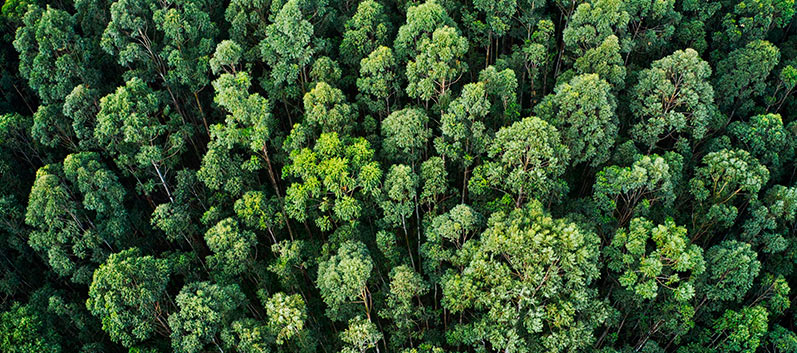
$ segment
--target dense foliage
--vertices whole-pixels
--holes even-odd
[[[786,0],[5,0],[0,18],[0,352],[260,353],[271,352],[360,352],[438,353],[447,352],[797,352],[797,198],[797,4]]]

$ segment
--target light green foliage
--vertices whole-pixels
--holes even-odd
[[[656,155],[646,156],[638,155],[632,166],[628,167],[621,167],[614,165],[605,168],[597,174],[595,183],[593,187],[593,198],[597,209],[606,221],[614,219],[620,224],[626,224],[634,215],[646,215],[654,205],[660,204],[668,208],[675,199],[675,182],[679,179],[680,169],[680,155],[670,154],[663,157]]]
[[[346,344],[342,351],[344,353],[364,353],[370,349],[376,347],[378,341],[382,339],[383,335],[371,321],[364,319],[361,315],[349,320],[349,325],[347,329],[340,334],[340,338]]]
[[[342,244],[335,255],[326,260],[319,262],[316,284],[320,291],[323,300],[326,305],[326,313],[333,320],[342,321],[356,313],[365,311],[370,320],[373,302],[367,284],[374,266],[368,251],[364,244],[354,241],[349,241]]]
[[[676,225],[672,219],[668,219],[664,224],[656,225],[644,218],[631,219],[628,229],[619,229],[605,251],[609,260],[608,267],[619,274],[618,280],[625,289],[632,291],[642,300],[655,300],[660,293],[664,297],[671,297],[680,302],[690,301],[695,295],[694,284],[695,280],[705,269],[702,249],[698,246],[690,243],[687,237],[687,229]]]
[[[169,302],[166,291],[170,272],[169,265],[165,260],[142,254],[136,247],[112,255],[95,271],[89,291],[89,298],[86,303],[87,309],[101,320],[103,329],[113,340],[127,347],[134,346],[153,337],[154,334],[167,335],[169,328],[165,323]]]
[[[315,264],[315,259],[310,259],[307,241],[301,240],[284,240],[271,246],[271,249],[275,256],[269,265],[268,270],[276,275],[281,285],[285,288],[295,290],[300,287],[301,279],[301,272],[307,270],[310,266]]]
[[[421,185],[420,202],[428,205],[432,214],[435,214],[432,210],[436,208],[438,204],[438,200],[444,196],[448,190],[448,174],[445,167],[445,163],[443,159],[439,157],[431,157],[422,163],[420,169],[420,181]]]
[[[387,174],[382,188],[384,192],[383,200],[380,205],[384,213],[383,221],[392,227],[404,227],[405,234],[407,231],[407,219],[411,217],[414,210],[415,204],[417,197],[418,177],[408,165],[392,165]]]
[[[305,124],[312,129],[324,133],[336,132],[343,135],[349,133],[352,129],[356,127],[356,119],[357,113],[356,109],[346,102],[346,98],[341,90],[333,87],[324,82],[318,82],[312,90],[305,94],[303,100],[305,112]]]
[[[760,263],[757,258],[756,252],[752,250],[749,244],[732,240],[727,240],[709,248],[705,255],[706,261],[706,269],[697,287],[698,295],[710,300],[729,301],[740,301],[751,287],[760,270]]]
[[[257,245],[257,239],[254,233],[244,230],[239,229],[238,224],[233,218],[226,218],[218,223],[207,231],[205,235],[205,240],[213,255],[207,256],[207,261],[208,265],[212,270],[217,271],[217,275],[222,278],[235,278],[245,272],[252,264],[254,249]]]
[[[381,45],[360,61],[360,74],[356,82],[361,98],[368,109],[373,112],[378,113],[382,116],[390,114],[391,102],[396,100],[402,91],[398,81],[396,60],[391,49]]]
[[[238,195],[245,191],[247,182],[251,179],[250,172],[261,168],[260,160],[253,156],[262,157],[268,162],[268,145],[275,122],[270,113],[269,101],[257,93],[248,94],[251,83],[249,75],[244,72],[235,74],[223,74],[213,83],[216,93],[214,101],[228,113],[224,124],[211,125],[211,140],[197,175],[211,190],[223,190],[233,195]]]
[[[270,137],[274,123],[274,119],[270,113],[270,106],[268,100],[256,93],[249,94],[251,79],[247,73],[242,72],[234,75],[222,74],[213,84],[216,94],[214,101],[229,113],[226,117],[225,125],[214,125],[214,131],[220,138],[225,137],[226,142],[219,141],[220,144],[233,145],[239,144],[250,149],[254,153],[260,152],[266,145]]]
[[[342,72],[337,62],[327,56],[323,56],[316,59],[313,64],[309,75],[311,80],[315,82],[330,82],[334,83],[339,81],[341,78]]]
[[[459,252],[464,259],[463,267],[459,271],[449,272],[442,278],[443,304],[454,315],[467,310],[469,319],[458,325],[447,335],[450,341],[475,347],[490,347],[510,352],[557,351],[570,351],[584,348],[593,344],[590,332],[607,318],[607,309],[597,297],[597,292],[587,286],[599,277],[598,262],[599,238],[594,234],[580,229],[576,224],[553,218],[544,212],[540,203],[534,199],[524,207],[508,214],[500,212],[491,215],[487,229],[480,238],[467,241]]]
[[[234,321],[229,327],[225,327],[220,334],[221,341],[225,344],[225,349],[230,349],[242,353],[267,353],[271,352],[272,337],[265,326],[258,320],[248,318]]]
[[[337,133],[325,133],[320,136],[313,149],[306,148],[292,151],[290,155],[290,163],[285,166],[283,173],[299,179],[286,190],[286,210],[289,216],[301,222],[312,220],[323,231],[329,231],[342,224],[356,222],[363,211],[363,202],[377,195],[379,182],[382,177],[382,172],[377,162],[373,160],[374,152],[364,138],[339,138]]]
[[[768,314],[766,310],[758,305],[754,307],[745,307],[738,311],[728,310],[717,320],[713,324],[712,329],[715,337],[724,337],[720,340],[714,340],[711,344],[711,348],[716,351],[729,352],[740,352],[751,353],[756,352],[761,340],[767,331],[768,325]]]
[[[236,65],[238,65],[240,61],[242,53],[242,49],[240,45],[233,41],[229,40],[224,40],[218,44],[212,58],[209,61],[210,66],[214,74],[217,74],[222,72],[229,73],[236,73]]]
[[[103,262],[108,255],[115,247],[123,244],[129,230],[127,213],[123,206],[125,191],[117,177],[100,162],[98,154],[90,152],[68,155],[62,166],[55,164],[47,165],[37,171],[35,181],[30,191],[29,204],[24,221],[35,229],[29,235],[28,244],[35,250],[41,252],[55,273],[61,276],[71,276],[71,280],[77,283],[88,283],[95,265],[91,264]]]
[[[412,108],[407,108],[391,113],[388,117],[384,119],[381,126],[381,130],[383,138],[382,145],[385,156],[394,161],[405,161],[414,164],[422,158],[426,153],[427,142],[431,136],[431,132],[428,126],[429,118],[423,110]]]
[[[708,131],[708,125],[716,109],[713,103],[714,97],[714,90],[708,81],[711,71],[709,64],[701,59],[697,52],[691,49],[676,51],[668,56],[653,62],[650,69],[643,70],[639,75],[639,81],[633,89],[633,96],[630,107],[636,118],[641,120],[634,124],[631,133],[635,141],[651,150],[661,141],[671,137],[687,135],[696,141],[702,139]]]
[[[264,303],[268,318],[267,326],[270,332],[274,335],[276,344],[281,345],[297,336],[301,336],[304,332],[305,323],[307,319],[307,315],[305,303],[301,296],[297,294],[289,295],[280,292],[273,295]]]
[[[561,143],[560,135],[554,126],[536,117],[528,117],[498,131],[488,148],[489,160],[476,168],[473,177],[469,182],[470,192],[475,195],[483,195],[493,190],[511,196],[516,206],[520,206],[524,200],[540,197],[544,198],[563,189],[562,183],[559,179],[568,163],[570,157],[567,146]]]
[[[269,198],[263,191],[248,191],[241,198],[235,202],[234,209],[240,221],[248,227],[263,231],[267,231],[274,237],[274,230],[283,228],[286,221],[280,212],[281,208],[279,200],[273,197]]]
[[[563,143],[569,148],[572,164],[587,163],[594,167],[602,164],[610,158],[610,150],[617,137],[619,122],[615,114],[616,103],[609,84],[596,74],[586,74],[574,77],[569,83],[563,83],[557,86],[554,95],[550,95],[535,108],[535,113],[541,118],[555,126],[561,133]]]
[[[629,19],[629,14],[624,8],[623,0],[591,0],[579,4],[563,32],[563,41],[568,50],[572,53],[574,60],[584,54],[587,49],[598,47],[608,36],[615,35],[622,38],[627,30]]]
[[[744,47],[739,48],[733,51],[717,63],[716,69],[718,73],[715,77],[714,85],[717,91],[717,103],[724,112],[732,117],[736,115],[746,116],[752,109],[755,103],[755,99],[761,96],[766,84],[766,80],[780,59],[780,52],[777,47],[764,40],[757,40],[749,43]]]
[[[576,59],[574,65],[574,69],[580,74],[597,74],[603,79],[612,84],[613,88],[617,90],[624,88],[626,76],[626,69],[620,52],[620,48],[618,38],[614,35],[610,35],[599,45],[593,48],[586,50],[584,54]]]
[[[412,6],[407,9],[406,19],[406,23],[399,28],[393,47],[398,59],[399,63],[403,63],[408,59],[414,57],[420,52],[419,45],[424,39],[429,39],[434,31],[439,28],[448,25],[453,25],[454,21],[449,16],[445,8],[439,4],[436,0],[428,0],[422,4],[416,6]]]
[[[698,237],[713,227],[726,228],[731,226],[735,221],[738,215],[738,206],[747,202],[757,199],[757,195],[769,178],[769,171],[746,151],[742,150],[723,150],[710,153],[704,157],[700,166],[696,168],[695,175],[689,182],[689,189],[696,202],[696,209],[692,215],[694,239]]]
[[[451,102],[446,112],[441,118],[441,136],[436,138],[434,142],[437,152],[441,155],[460,164],[467,168],[473,165],[479,157],[485,153],[490,141],[490,135],[483,120],[489,112],[491,105],[487,97],[487,91],[484,83],[471,83],[464,86],[460,96]]]
[[[490,99],[491,112],[489,113],[494,117],[500,117],[504,119],[493,119],[493,125],[504,124],[510,121],[514,121],[519,115],[519,107],[517,99],[517,95],[518,81],[515,72],[511,69],[498,70],[494,66],[490,66],[479,73],[479,81],[484,83],[487,94]]]
[[[345,22],[343,35],[340,47],[340,53],[343,61],[350,65],[356,65],[362,59],[374,51],[379,47],[388,44],[388,36],[391,31],[391,24],[388,20],[383,5],[376,1],[372,0],[366,0],[359,3],[356,12],[349,20]]]
[[[260,44],[262,58],[271,68],[269,85],[279,90],[280,93],[273,93],[278,97],[298,97],[304,90],[303,85],[308,81],[306,77],[305,68],[310,63],[315,50],[311,44],[311,40],[314,32],[312,24],[307,21],[300,8],[300,0],[288,0],[276,15],[272,23],[266,27],[266,36]]]
[[[221,341],[218,337],[221,330],[231,324],[236,315],[236,310],[246,304],[244,295],[236,284],[224,286],[208,282],[196,282],[185,285],[175,299],[177,310],[169,316],[168,321],[171,332],[172,347],[175,352],[186,353],[194,353],[207,351],[211,347],[218,347]]]
[[[435,30],[430,38],[423,38],[417,45],[418,54],[412,60],[407,63],[406,73],[408,82],[406,90],[409,97],[427,101],[432,100],[437,103],[447,96],[450,86],[458,81],[468,66],[462,59],[468,49],[468,40],[459,34],[455,28],[444,26]]]

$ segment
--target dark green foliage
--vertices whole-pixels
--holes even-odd
[[[0,9],[0,352],[445,353],[598,352],[602,353],[797,352],[797,175],[797,4],[792,0],[5,0]]]

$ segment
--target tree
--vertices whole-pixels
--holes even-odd
[[[462,74],[467,68],[467,64],[461,60],[468,49],[468,43],[467,39],[458,34],[456,29],[447,26],[443,26],[432,33],[431,39],[423,38],[418,44],[417,48],[418,54],[407,63],[407,75],[408,83],[406,90],[409,97],[420,99],[428,104],[429,99],[439,104],[447,95],[451,85],[455,84],[460,79]]]
[[[312,220],[324,233],[345,224],[355,225],[363,211],[363,202],[377,195],[379,190],[378,185],[382,177],[382,171],[377,162],[373,161],[374,152],[364,138],[339,138],[337,133],[322,133],[313,149],[306,148],[292,151],[290,155],[290,163],[284,167],[283,173],[299,179],[290,185],[286,192],[286,211],[289,216],[301,222]]]
[[[510,21],[514,16],[517,10],[517,0],[475,0],[472,5],[479,14],[478,19],[466,9],[463,15],[463,21],[473,28],[474,32],[481,33],[487,32],[487,38],[481,38],[486,41],[485,67],[489,64],[494,51],[497,58],[499,39],[509,31],[510,27]]]
[[[301,296],[297,294],[289,295],[280,292],[273,295],[264,302],[268,318],[267,326],[270,332],[276,337],[275,341],[278,345],[282,345],[286,342],[294,338],[303,339],[307,315],[305,303]]]
[[[300,8],[300,0],[288,0],[279,11],[271,24],[266,27],[266,36],[260,44],[261,52],[261,57],[271,68],[269,86],[274,88],[274,98],[294,98],[305,92],[305,84],[310,81],[305,68],[310,62],[315,51],[310,42],[313,35],[313,25],[306,20]]]
[[[252,178],[251,174],[262,167],[261,158],[263,162],[276,196],[281,197],[277,175],[272,165],[269,150],[269,145],[276,122],[270,112],[270,105],[268,100],[256,93],[248,94],[252,80],[247,73],[223,74],[213,83],[216,93],[214,101],[228,112],[224,123],[211,126],[211,142],[197,175],[210,188],[214,190],[222,189],[236,196],[250,188],[246,183]]]
[[[98,74],[93,64],[100,55],[91,45],[91,41],[80,36],[76,30],[77,25],[74,18],[68,12],[48,6],[44,9],[32,5],[23,18],[13,44],[19,55],[19,72],[41,100],[41,104],[33,116],[32,136],[44,145],[51,147],[59,146],[78,151],[79,142],[70,122],[63,115],[62,108],[65,99],[79,83],[99,87]]]
[[[357,113],[356,109],[347,103],[343,93],[340,89],[335,88],[324,82],[318,82],[304,97],[305,118],[304,123],[314,131],[319,131],[322,133],[335,132],[346,135],[356,127],[356,119]]]
[[[715,227],[722,229],[730,227],[735,221],[738,215],[738,207],[743,204],[756,199],[759,192],[769,179],[769,171],[746,151],[742,150],[723,150],[710,153],[704,157],[700,166],[696,168],[695,175],[689,182],[689,191],[695,199],[695,209],[692,214],[693,241],[710,231]]]
[[[366,0],[359,3],[355,13],[344,25],[344,30],[340,48],[341,57],[344,63],[354,66],[363,58],[388,43],[388,36],[392,31],[391,24],[384,11],[384,7],[379,2],[372,0]]]
[[[411,268],[405,265],[398,265],[391,270],[390,275],[390,290],[387,297],[387,306],[386,310],[380,310],[379,315],[384,318],[392,320],[398,330],[391,335],[391,342],[393,347],[400,347],[408,338],[411,342],[415,339],[421,339],[420,335],[412,333],[421,331],[421,321],[424,317],[425,312],[423,307],[418,307],[413,304],[413,299],[423,297],[429,290],[429,286],[418,273]]]
[[[24,221],[35,229],[29,235],[28,244],[35,250],[41,252],[55,273],[64,277],[69,276],[74,283],[89,283],[95,267],[94,263],[102,263],[113,250],[124,245],[130,225],[127,216],[127,212],[123,205],[125,191],[118,178],[99,161],[99,155],[90,152],[69,155],[64,159],[63,166],[56,164],[50,164],[39,169],[30,192],[29,203]]]
[[[382,122],[381,129],[383,139],[382,145],[385,156],[394,161],[403,161],[410,162],[413,166],[422,159],[426,154],[426,148],[428,141],[431,136],[431,131],[428,127],[429,118],[423,110],[412,108],[406,108],[392,113]]]
[[[272,338],[268,331],[260,321],[249,318],[234,321],[230,326],[223,329],[220,335],[221,340],[224,344],[224,349],[228,349],[243,353],[266,353],[271,352]]]
[[[611,92],[611,86],[596,74],[587,74],[574,77],[569,83],[562,83],[555,88],[555,95],[550,95],[535,108],[535,113],[541,118],[549,122],[561,132],[563,142],[568,148],[571,154],[572,164],[588,163],[592,166],[600,165],[609,159],[610,150],[617,136],[619,122],[614,112],[616,105],[614,96]]]
[[[627,2],[625,7],[629,14],[628,35],[624,44],[626,55],[625,62],[627,63],[632,56],[638,62],[640,58],[659,57],[670,48],[677,28],[681,24],[683,15],[676,10],[676,1],[670,0],[654,3],[642,0]]]
[[[784,128],[781,116],[777,114],[762,114],[750,117],[748,121],[734,121],[728,127],[728,133],[734,140],[736,146],[747,151],[769,169],[772,175],[772,179],[776,180],[783,171],[783,166],[795,157],[795,150],[796,146],[788,131]]]
[[[164,92],[153,90],[141,79],[134,77],[123,86],[100,100],[100,108],[94,133],[96,139],[114,159],[118,167],[126,173],[136,178],[138,191],[147,195],[151,194],[156,186],[161,187],[168,198],[173,199],[167,178],[170,170],[174,168],[180,159],[180,154],[187,148],[186,141],[191,135],[190,126],[184,125],[184,121],[165,104],[166,99]]]
[[[436,0],[429,0],[416,6],[411,6],[407,9],[406,16],[406,23],[402,25],[399,29],[393,44],[393,48],[397,57],[399,63],[402,64],[410,58],[415,57],[421,51],[417,48],[426,48],[418,45],[425,39],[429,39],[435,30],[447,25],[450,26],[454,24],[454,20],[449,16],[445,8],[439,4]]]
[[[518,82],[514,70],[507,68],[500,71],[493,66],[490,66],[479,73],[479,82],[483,82],[489,99],[491,108],[490,115],[492,117],[490,127],[494,129],[497,129],[509,122],[515,121],[519,116],[519,111],[520,107],[517,97]]]
[[[483,228],[485,221],[481,214],[466,204],[461,204],[454,207],[448,212],[433,218],[426,230],[426,240],[421,246],[422,261],[424,272],[428,274],[435,283],[439,283],[439,278],[442,274],[443,265],[447,263],[460,264],[457,252],[462,249],[468,240],[476,237]]]
[[[483,120],[489,112],[490,104],[487,98],[487,92],[484,83],[471,83],[464,86],[460,96],[453,101],[441,118],[441,136],[436,138],[434,142],[437,151],[440,155],[463,165],[467,173],[467,168],[475,164],[479,157],[486,152],[490,137]]]
[[[711,67],[700,58],[697,52],[691,49],[676,51],[668,56],[653,62],[650,69],[643,70],[639,75],[639,81],[633,89],[630,110],[642,120],[635,123],[631,132],[633,139],[651,151],[663,140],[688,134],[695,144],[707,134],[709,124],[715,113],[716,108],[713,103],[714,91],[708,79],[711,74]]]
[[[10,307],[7,311],[0,312],[0,347],[4,352],[13,353],[41,352],[43,351],[56,353],[60,353],[62,349],[60,342],[60,335],[47,325],[47,321],[29,305],[21,305],[15,302]]]
[[[741,237],[745,241],[755,246],[761,246],[764,253],[775,253],[786,250],[788,246],[788,236],[797,216],[797,187],[787,187],[780,185],[775,185],[769,189],[761,200],[751,202],[749,209],[750,217],[743,223]]]
[[[341,352],[348,353],[364,353],[371,348],[377,347],[378,341],[382,339],[383,335],[371,321],[363,319],[361,315],[349,320],[349,325],[347,329],[340,334],[340,338],[347,345]]]
[[[397,64],[391,49],[381,45],[360,61],[360,67],[359,71],[360,75],[356,80],[357,87],[360,93],[359,97],[370,111],[378,114],[382,117],[391,114],[391,98],[394,103],[402,91],[399,82]]]
[[[586,50],[584,54],[576,59],[573,65],[576,72],[580,74],[598,74],[601,78],[612,84],[615,91],[624,88],[626,76],[626,69],[620,51],[619,40],[617,36],[613,35],[607,37],[599,46]]]
[[[540,350],[560,351],[577,350],[592,345],[591,331],[607,318],[608,311],[589,284],[599,277],[598,262],[598,248],[600,241],[596,235],[562,219],[555,219],[544,212],[540,202],[533,199],[522,208],[515,209],[511,213],[497,212],[490,217],[487,230],[479,238],[466,241],[462,250],[458,251],[462,259],[462,269],[449,272],[441,279],[443,294],[442,304],[454,315],[467,313],[467,319],[455,325],[448,335],[450,343],[468,345],[475,349],[488,347],[509,352],[528,352]]]
[[[233,218],[226,218],[218,223],[207,231],[205,235],[205,240],[209,248],[214,254],[207,257],[207,263],[212,270],[218,271],[214,274],[223,279],[230,279],[235,278],[242,274],[253,265],[254,255],[254,250],[257,245],[257,239],[254,233],[239,229],[238,224]]]
[[[659,204],[666,208],[670,207],[676,198],[676,187],[680,178],[682,158],[678,155],[673,153],[668,153],[663,157],[656,155],[647,156],[637,155],[632,166],[628,167],[621,167],[614,165],[606,167],[596,175],[596,179],[593,189],[593,198],[598,213],[604,217],[604,221],[616,220],[618,225],[625,225],[632,217],[648,214],[653,207]]]
[[[714,41],[723,47],[729,49],[742,47],[747,42],[766,39],[767,33],[775,29],[787,26],[795,12],[794,0],[788,0],[782,1],[765,0],[761,1],[740,1],[733,6],[733,11],[726,12],[718,29],[713,35]]]
[[[229,33],[231,41],[241,46],[243,59],[247,62],[251,62],[260,57],[260,51],[259,44],[266,37],[269,11],[269,1],[263,0],[231,0],[227,6],[224,13],[224,17],[230,25]]]
[[[421,189],[419,202],[426,205],[430,214],[432,215],[436,214],[435,210],[439,204],[441,204],[448,191],[448,174],[445,167],[445,161],[439,157],[431,157],[423,162],[420,167],[420,179]]]
[[[203,1],[169,0],[165,1],[148,0],[144,1],[119,0],[110,5],[110,20],[102,35],[101,45],[106,52],[116,57],[118,64],[131,70],[134,76],[157,79],[162,82],[170,97],[163,102],[170,101],[176,113],[186,120],[195,116],[201,118],[201,122],[207,130],[207,124],[198,94],[210,81],[208,74],[210,68],[209,60],[216,44],[215,40],[218,30],[209,13],[210,3]],[[187,114],[189,108],[199,114]],[[198,119],[191,122],[199,123]]]
[[[630,17],[624,6],[623,2],[616,0],[593,0],[579,4],[563,31],[563,42],[574,60],[582,55],[589,49],[597,47],[609,36],[615,35],[621,38],[625,37]]]
[[[88,310],[102,321],[103,330],[115,341],[126,347],[131,347],[152,338],[154,334],[169,336],[170,328],[165,321],[170,309],[170,301],[166,288],[169,281],[170,267],[166,260],[143,254],[138,248],[131,248],[112,255],[95,272],[89,290],[89,298],[86,303]]]
[[[370,323],[373,309],[373,299],[367,284],[374,266],[373,262],[365,245],[357,241],[348,241],[341,244],[336,254],[318,263],[318,275],[316,283],[326,307],[327,316],[336,321],[342,321],[352,317],[355,313],[364,311]]]
[[[177,310],[169,316],[168,320],[171,330],[172,348],[177,352],[193,353],[207,351],[207,346],[212,345],[220,349],[221,344],[218,336],[223,327],[231,324],[236,316],[236,310],[240,307],[245,305],[245,297],[238,286],[234,284],[224,286],[209,282],[195,282],[185,285],[175,299]]]
[[[511,198],[516,207],[520,207],[524,201],[539,197],[545,197],[562,190],[564,186],[558,179],[563,173],[569,159],[569,149],[560,142],[560,135],[555,127],[536,117],[528,117],[498,131],[488,150],[490,160],[477,167],[474,171],[474,176],[469,182],[470,193],[477,196],[496,191]]]
[[[658,226],[643,218],[634,218],[627,229],[621,229],[615,234],[607,251],[609,260],[608,267],[621,274],[618,280],[625,289],[632,291],[642,300],[654,300],[662,292],[662,296],[672,296],[676,301],[685,302],[694,297],[694,281],[705,269],[702,248],[688,241],[686,228],[678,226],[670,218],[663,224]],[[651,239],[654,244],[652,252],[648,250]]]
[[[747,292],[752,288],[754,279],[758,276],[760,265],[756,252],[752,250],[749,244],[732,240],[727,240],[708,249],[705,256],[706,260],[706,271],[701,276],[696,289],[704,298],[702,304],[707,300],[712,301],[728,301],[737,302],[741,300]]]
[[[720,108],[732,118],[736,115],[746,116],[752,109],[756,98],[760,97],[766,85],[765,81],[779,61],[780,53],[777,47],[764,40],[757,40],[749,43],[744,47],[736,49],[717,63],[717,72],[714,85],[717,89],[717,101]]]

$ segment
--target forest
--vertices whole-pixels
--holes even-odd
[[[0,23],[0,352],[257,353],[476,353],[575,352],[620,353],[797,352],[797,236],[797,15],[793,0],[3,0]]]

